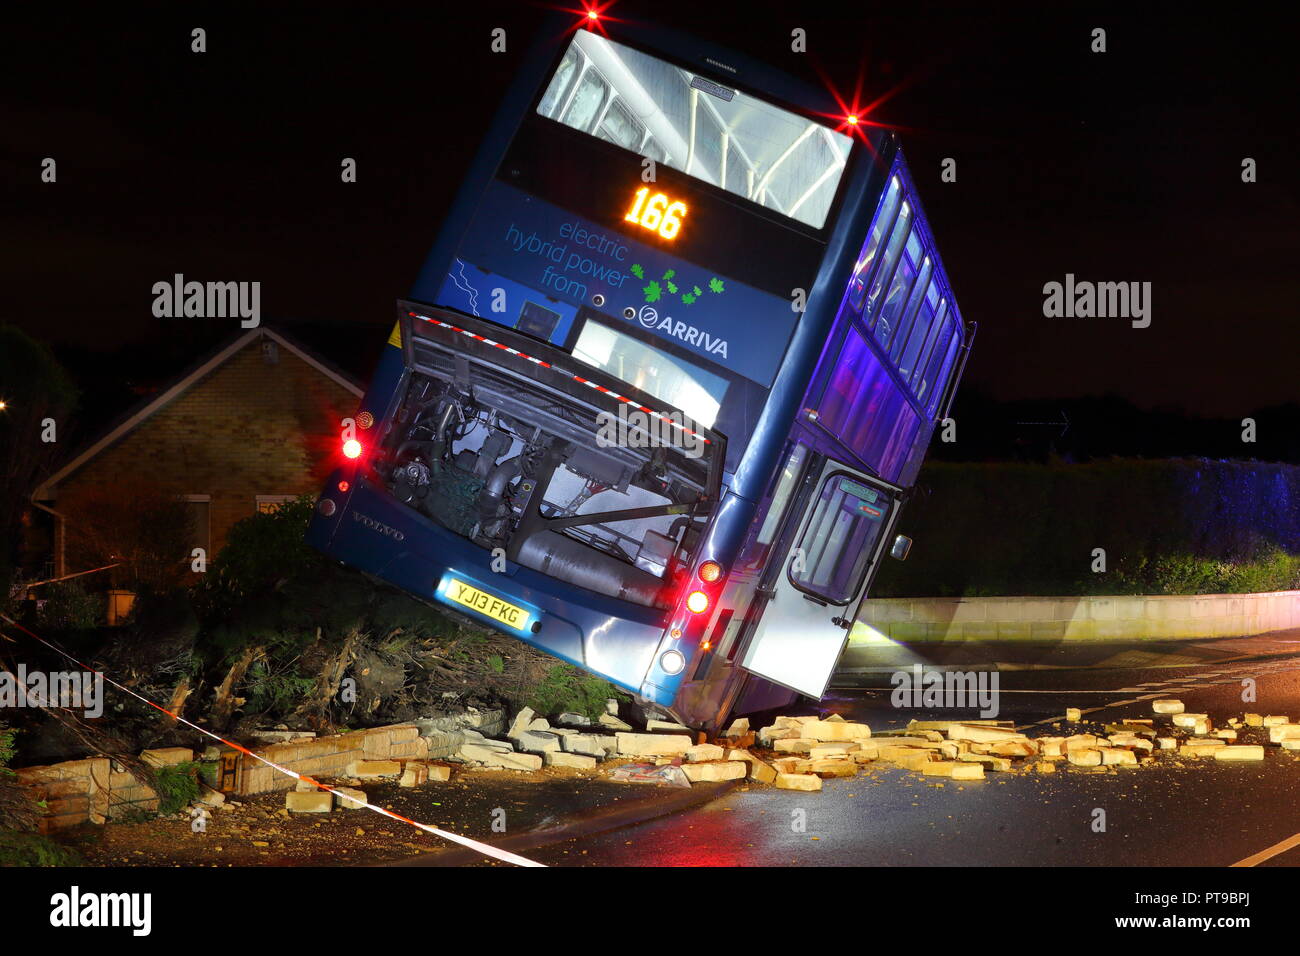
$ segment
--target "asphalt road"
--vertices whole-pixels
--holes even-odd
[[[1206,759],[1089,774],[1074,768],[1048,775],[1033,772],[989,773],[984,781],[958,784],[879,765],[853,779],[826,780],[823,792],[810,794],[763,788],[733,791],[715,801],[657,820],[533,850],[529,857],[550,865],[681,866],[819,866],[1230,866],[1275,847],[1300,832],[1300,756],[1273,747],[1263,763],[1226,764]],[[1152,716],[1150,698],[1177,695],[1191,712],[1207,712],[1219,727],[1244,711],[1300,717],[1300,634],[1176,645],[1154,654],[1150,646],[1077,649],[1091,666],[1044,671],[1045,661],[1008,660],[1000,674],[1000,719],[1012,720],[1033,734],[1076,732],[1074,725],[1053,726],[1070,706],[1084,709],[1084,723]],[[895,709],[887,676],[862,672],[852,678],[857,687],[834,691],[817,709],[869,723],[878,732],[905,727],[909,719],[945,719],[974,716],[971,711]],[[1300,865],[1300,846],[1277,852],[1259,866]],[[1256,680],[1256,702],[1242,703],[1243,678]]]

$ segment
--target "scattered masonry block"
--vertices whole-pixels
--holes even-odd
[[[1175,699],[1157,699],[1152,702],[1153,713],[1172,715],[1184,713],[1184,704],[1181,700]]]
[[[868,725],[837,719],[815,720],[805,722],[802,726],[802,737],[820,741],[846,741],[867,738],[871,738],[871,731]]]
[[[971,750],[1000,757],[1019,758],[1037,755],[1038,751],[1035,741],[1026,739],[1027,740],[1009,740],[986,744],[972,744]]]
[[[1220,748],[1214,754],[1215,760],[1237,760],[1256,761],[1264,759],[1264,749],[1262,745],[1233,745]]]
[[[1177,739],[1172,737],[1158,737],[1156,741],[1160,750],[1173,750],[1177,748]]]
[[[1072,707],[1065,710],[1065,721],[1078,722],[1082,720],[1082,709]]]
[[[740,737],[750,732],[750,725],[748,717],[742,717],[734,720],[724,733],[723,736],[728,737]]]
[[[1063,747],[1066,738],[1050,736],[1037,738],[1040,753],[1045,756],[1059,756],[1063,755]]]
[[[858,743],[851,741],[844,741],[840,742],[827,742],[817,743],[809,749],[809,759],[821,759],[837,757],[844,757],[859,748]]]
[[[947,726],[947,735],[950,740],[965,740],[980,743],[993,743],[1012,740],[1022,740],[1026,739],[1025,735],[1012,728],[977,724],[962,724],[954,723]]]
[[[820,777],[810,774],[781,773],[776,777],[775,786],[779,789],[806,791],[820,791],[822,787],[822,781]]]
[[[1215,737],[1193,737],[1186,740],[1186,745],[1195,746],[1217,747],[1226,746],[1226,742],[1219,738]]]
[[[603,727],[617,731],[632,731],[632,726],[618,717],[607,713],[599,716],[598,723]]]
[[[699,762],[724,759],[725,751],[721,746],[705,743],[695,745],[687,749],[684,754],[686,761]]]
[[[1222,729],[1214,732],[1213,736],[1226,740],[1235,740],[1239,737],[1237,731],[1232,729]]]
[[[1061,747],[1067,754],[1075,750],[1084,750],[1093,749],[1099,744],[1099,738],[1091,734],[1078,734],[1065,738]]]
[[[845,777],[854,777],[857,772],[857,764],[850,759],[842,758],[826,758],[810,761],[808,771],[824,778]]]
[[[1289,738],[1281,740],[1280,744],[1283,749],[1291,751],[1300,751],[1300,738]]]
[[[775,781],[776,770],[771,766],[747,750],[732,748],[726,755],[727,761],[742,761],[749,765],[748,777],[752,780],[756,780],[763,783],[771,783]]]
[[[951,777],[953,773],[954,768],[960,765],[955,761],[932,761],[926,764],[921,768],[921,772],[926,776]]]
[[[1109,747],[1102,747],[1100,751],[1103,765],[1137,766],[1137,757],[1133,751],[1121,748]]]
[[[984,779],[984,767],[981,763],[967,762],[961,762],[954,764],[951,774],[951,779],[961,781],[980,780]]]
[[[512,738],[516,737],[526,731],[536,716],[535,712],[529,707],[524,707],[515,717],[511,723],[507,731],[506,736]]]
[[[427,778],[429,782],[433,782],[444,783],[449,781],[451,777],[451,767],[443,764],[429,764],[427,767]]]
[[[286,809],[292,812],[309,813],[328,813],[333,809],[334,801],[334,795],[324,791],[304,792],[295,790],[286,792]]]
[[[876,747],[870,750],[860,749],[849,755],[854,762],[859,765],[864,765],[873,762],[879,758],[879,751]]]
[[[1085,767],[1093,767],[1102,765],[1102,754],[1099,749],[1085,748],[1076,748],[1068,751],[1068,760],[1073,765]]]
[[[882,749],[882,757],[899,766],[912,771],[920,770],[927,764],[933,760],[934,756],[932,751],[907,748],[907,752],[893,752],[891,756],[885,757]]]
[[[1039,760],[1034,765],[1035,771],[1042,773],[1052,773],[1056,772],[1055,762],[1047,760]]]
[[[350,764],[347,769],[347,776],[362,779],[377,779],[395,776],[402,774],[402,766],[398,761],[390,760],[361,760]]]
[[[368,797],[363,791],[353,788],[339,787],[334,789],[333,795],[335,808],[352,810],[363,809]]]
[[[1198,721],[1209,719],[1206,714],[1180,712],[1172,716],[1172,721],[1175,726],[1189,728],[1194,727]]]
[[[1280,743],[1284,740],[1289,739],[1300,738],[1300,724],[1286,723],[1268,725],[1269,737],[1270,743]]]
[[[687,734],[641,734],[629,732],[616,733],[618,753],[628,756],[677,756],[683,754],[694,745],[694,740]]]
[[[1262,718],[1262,726],[1266,727],[1270,727],[1290,723],[1288,717],[1281,715],[1269,715]]]
[[[711,762],[687,763],[682,765],[682,770],[692,783],[707,782],[719,782],[746,778],[749,767],[744,761],[715,761]]]
[[[811,739],[801,738],[784,738],[773,741],[773,748],[776,752],[809,754],[813,746],[819,742]]]
[[[399,781],[399,786],[408,788],[423,785],[428,781],[428,766],[422,762],[416,761],[408,761],[405,765],[402,775]]]
[[[1244,721],[1247,726],[1252,727],[1263,727],[1263,715],[1252,713],[1246,713],[1244,716]]]
[[[1210,746],[1202,744],[1196,744],[1184,743],[1178,750],[1179,755],[1190,757],[1213,757],[1218,750],[1223,749],[1223,741],[1215,741],[1220,746]]]
[[[960,762],[977,764],[984,769],[1001,772],[1009,772],[1012,768],[1012,763],[1010,759],[996,756],[971,753],[965,753],[958,758]]]

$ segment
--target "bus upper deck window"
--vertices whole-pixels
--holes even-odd
[[[892,278],[905,241],[911,226],[912,211],[908,202],[903,202],[879,268],[871,284],[871,289],[863,308],[863,316],[869,327],[874,327],[877,318],[876,314],[881,304],[881,293]]]
[[[871,279],[879,247],[883,237],[893,224],[898,208],[900,193],[898,177],[892,177],[886,194],[880,205],[867,240],[855,266],[853,276],[850,283],[849,304],[854,313],[861,315],[866,297],[866,288]]]

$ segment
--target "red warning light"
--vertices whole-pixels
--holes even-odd
[[[361,443],[355,439],[349,439],[343,443],[343,454],[350,459],[356,459],[361,455],[362,449]]]
[[[694,614],[700,614],[707,610],[709,605],[709,597],[702,591],[697,590],[690,593],[686,601],[686,605],[689,611]]]
[[[846,117],[847,124],[851,126],[855,126],[859,124],[859,119],[857,115],[851,114]]]

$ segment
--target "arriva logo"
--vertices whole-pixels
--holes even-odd
[[[354,519],[373,531],[386,535],[396,541],[403,541],[405,536],[402,532],[390,526],[384,524],[355,510],[351,512]]]
[[[728,354],[728,340],[713,337],[706,332],[670,316],[659,317],[657,310],[650,306],[642,306],[637,317],[643,326],[673,337],[683,342],[725,359]]]

